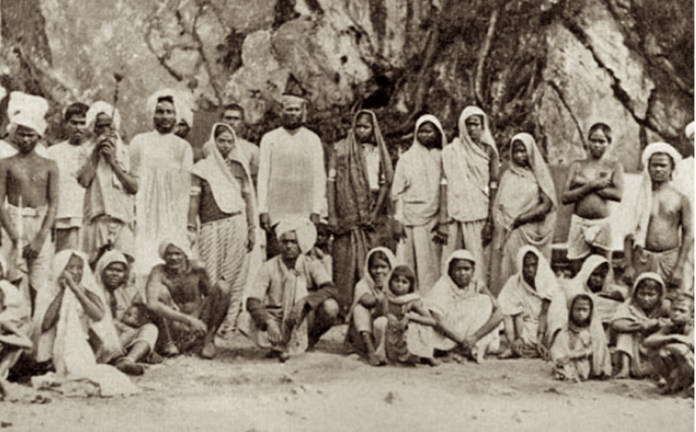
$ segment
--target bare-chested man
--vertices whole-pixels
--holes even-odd
[[[681,156],[671,145],[663,143],[652,143],[644,150],[642,160],[644,171],[634,215],[635,219],[631,231],[626,237],[624,244],[626,267],[624,275],[626,282],[632,283],[636,276],[648,272],[658,273],[667,284],[667,297],[671,299],[683,288],[683,272],[689,251],[693,246],[693,220],[691,204],[688,198],[672,185],[672,174],[676,165],[680,162]]]
[[[154,266],[146,284],[147,304],[159,329],[160,336],[158,349],[163,355],[170,356],[189,351],[198,350],[201,341],[203,346],[200,352],[201,357],[209,359],[216,355],[214,338],[228,311],[230,300],[230,285],[222,279],[212,285],[205,268],[194,263],[186,241],[163,240],[159,249],[160,256],[165,263]]]
[[[587,148],[588,158],[571,162],[564,192],[561,198],[563,205],[574,204],[574,209],[568,236],[568,248],[567,257],[570,261],[573,272],[577,273],[586,257],[591,254],[608,255],[611,242],[610,211],[609,201],[621,201],[623,190],[623,168],[621,164],[607,155],[606,151],[611,143],[612,134],[609,125],[597,123],[590,127]]]
[[[48,106],[44,99],[25,95],[24,100],[14,112],[10,112],[11,127],[19,153],[6,159],[0,159],[0,202],[7,200],[7,204],[0,207],[0,223],[6,231],[9,241],[3,241],[0,250],[8,263],[8,279],[15,281],[23,275],[19,272],[28,273],[29,284],[34,293],[44,288],[48,281],[52,257],[52,248],[50,233],[55,221],[58,199],[58,167],[55,161],[43,157],[36,153],[35,149],[47,126],[44,119]],[[29,289],[23,288],[24,295],[29,295]]]

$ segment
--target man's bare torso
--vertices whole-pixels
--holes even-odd
[[[57,176],[58,172],[57,166],[55,162],[34,153],[26,156],[19,154],[11,157],[0,162],[0,171],[5,175],[6,189],[6,194],[11,205],[19,206],[21,197],[21,207],[38,208],[49,205],[49,195],[48,188],[53,176]]]
[[[679,247],[681,243],[681,234],[682,219],[684,211],[684,202],[687,198],[671,186],[669,186],[652,192],[652,206],[650,212],[650,221],[648,226],[646,242],[645,246],[648,251],[659,252],[670,250]]]
[[[605,177],[614,177],[614,162],[603,160],[598,161],[586,159],[576,161],[577,169],[574,177],[571,182],[570,190],[583,186],[590,181]],[[609,204],[607,199],[600,197],[597,193],[593,192],[585,196],[575,204],[574,214],[586,219],[599,219],[608,217],[610,214]]]

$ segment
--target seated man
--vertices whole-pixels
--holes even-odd
[[[191,253],[185,241],[165,240],[159,246],[159,253],[164,262],[153,267],[146,285],[147,304],[160,333],[158,348],[161,353],[168,356],[177,355],[182,352],[191,352],[198,349],[202,338],[203,347],[199,356],[208,359],[213,358],[216,353],[214,338],[227,313],[230,299],[230,287],[223,279],[212,285],[204,267],[191,261]]]
[[[271,355],[276,356],[282,361],[287,360],[291,354],[299,354],[316,344],[321,336],[334,324],[339,311],[336,289],[326,270],[320,262],[306,256],[315,244],[317,235],[314,226],[308,219],[299,218],[279,223],[276,230],[281,248],[281,253],[263,264],[252,286],[246,305],[247,311],[240,316],[239,329],[262,348],[271,348]]]
[[[7,281],[0,279],[0,402],[7,394],[8,390],[5,381],[11,368],[18,360],[23,351],[33,348],[30,337],[30,323],[29,308],[16,287]]]

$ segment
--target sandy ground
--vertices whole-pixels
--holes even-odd
[[[44,404],[31,404],[27,402],[0,402],[0,429],[11,431],[232,431],[255,432],[296,431],[454,431],[606,431],[694,431],[694,399],[660,396],[651,381],[610,381],[573,384],[553,381],[549,365],[539,360],[488,360],[484,365],[451,363],[436,367],[392,367],[372,368],[355,357],[340,354],[345,326],[333,328],[318,345],[316,351],[292,359],[283,365],[267,358],[244,338],[236,334],[218,343],[221,352],[213,362],[185,356],[167,360],[163,365],[151,366],[144,376],[133,379],[145,392],[128,398],[69,398],[53,392],[42,392],[51,402]]]

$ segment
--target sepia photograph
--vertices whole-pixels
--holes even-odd
[[[589,431],[625,432],[694,431],[694,0],[0,0],[0,429],[12,432],[195,431],[274,432]]]

